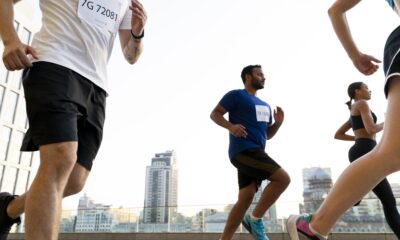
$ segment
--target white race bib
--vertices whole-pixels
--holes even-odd
[[[257,120],[259,122],[269,122],[270,116],[270,111],[268,107],[263,105],[257,105],[255,106],[256,110],[256,114]]]
[[[120,16],[121,4],[122,6],[121,0],[79,0],[77,13],[79,18],[80,18],[90,25],[105,29],[113,33],[117,33],[118,27],[119,19],[124,16]]]

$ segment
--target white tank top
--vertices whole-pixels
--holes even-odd
[[[32,45],[37,51],[40,59],[34,61],[46,61],[61,65],[74,71],[80,74],[88,79],[98,86],[107,91],[107,63],[111,54],[114,42],[119,29],[131,29],[131,17],[132,13],[130,9],[128,0],[40,0],[40,6],[42,13],[42,26],[39,32],[34,35]]]

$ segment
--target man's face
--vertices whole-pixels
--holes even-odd
[[[264,88],[265,80],[265,78],[261,68],[255,68],[252,70],[251,77],[251,84],[253,88],[257,90],[262,89]]]

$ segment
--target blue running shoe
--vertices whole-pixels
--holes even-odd
[[[252,220],[249,214],[246,214],[245,218],[242,221],[243,226],[246,228],[253,237],[256,240],[269,240],[265,233],[265,230],[264,225],[262,219]]]

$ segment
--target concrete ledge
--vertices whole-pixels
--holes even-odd
[[[59,235],[59,240],[218,240],[220,236],[220,233],[63,233]],[[394,234],[388,233],[387,234],[381,233],[334,233],[329,236],[329,240],[397,240]],[[270,240],[290,240],[289,236],[285,233],[269,233],[268,236]],[[250,234],[240,233],[241,234],[236,234],[232,240],[254,240]],[[24,234],[16,233],[8,235],[8,240],[24,240]]]

